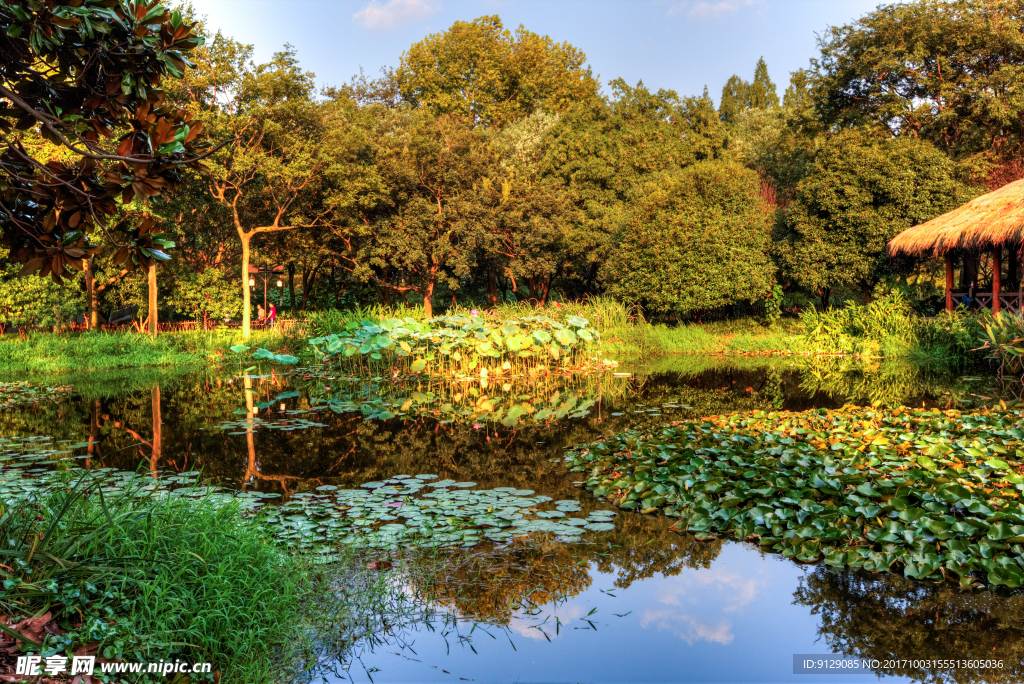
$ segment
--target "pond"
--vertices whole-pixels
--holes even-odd
[[[736,411],[791,410],[873,403],[946,408],[989,400],[991,383],[981,378],[949,377],[901,364],[865,365],[849,359],[818,360],[688,357],[588,376],[408,384],[385,377],[360,380],[302,370],[281,374],[267,366],[250,374],[155,374],[90,379],[43,401],[8,407],[0,418],[0,438],[40,436],[71,449],[86,464],[124,470],[201,474],[208,481],[299,507],[353,488],[367,501],[404,487],[443,513],[518,499],[541,511],[540,520],[522,521],[528,539],[501,533],[450,535],[445,549],[399,556],[367,549],[350,582],[365,582],[363,575],[387,576],[391,594],[382,601],[403,604],[365,629],[324,638],[320,667],[309,681],[592,681],[597,682],[834,681],[873,677],[877,674],[794,675],[794,654],[842,654],[879,661],[876,672],[895,681],[1018,681],[1024,673],[1024,597],[1008,592],[959,590],[889,575],[797,563],[750,543],[699,539],[670,530],[671,519],[619,510],[587,492],[562,459],[568,448],[629,427]],[[890,664],[893,659],[980,659],[1002,661],[1001,668],[933,667],[928,663]],[[539,421],[514,409],[525,403],[548,412]],[[402,533],[403,519],[377,515]],[[500,406],[503,422],[487,419]],[[306,544],[299,530],[285,537]]]

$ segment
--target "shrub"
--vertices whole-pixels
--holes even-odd
[[[654,311],[679,314],[762,298],[771,291],[774,269],[768,257],[771,214],[765,207],[759,194],[759,180],[756,173],[734,164],[721,161],[705,161],[661,177],[637,192],[632,212],[606,267],[609,294],[629,304],[640,304]]]

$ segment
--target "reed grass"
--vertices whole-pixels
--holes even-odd
[[[258,523],[242,519],[237,502],[206,497],[160,496],[149,494],[141,477],[112,491],[88,475],[59,487],[5,502],[0,520],[0,561],[10,568],[0,599],[0,611],[17,619],[50,611],[56,621],[78,626],[52,641],[48,636],[43,652],[66,652],[98,641],[99,656],[135,661],[182,658],[194,662],[211,662],[222,672],[222,682],[269,682],[295,637],[302,610],[299,599],[306,582],[300,562],[271,543],[269,536]]]

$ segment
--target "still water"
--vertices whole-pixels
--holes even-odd
[[[1024,596],[966,593],[891,576],[801,565],[746,543],[700,540],[671,531],[665,519],[624,512],[614,517],[615,530],[593,533],[573,545],[545,537],[491,548],[458,549],[431,578],[429,610],[384,625],[371,637],[325,649],[316,682],[693,682],[860,681],[877,674],[793,675],[793,654],[840,654],[884,661],[877,673],[890,681],[1019,682],[1024,674]],[[404,474],[430,473],[481,488],[515,487],[560,500],[577,500],[583,514],[608,505],[594,499],[560,460],[565,448],[628,426],[755,409],[801,410],[869,402],[950,407],[986,398],[985,380],[930,376],[926,370],[901,366],[863,367],[839,359],[809,365],[778,360],[690,358],[594,378],[544,379],[486,387],[395,387],[384,378],[369,382],[313,375],[162,374],[91,379],[63,400],[7,411],[0,418],[0,436],[46,435],[94,443],[83,452],[91,465],[156,472],[195,471],[225,486],[280,494],[284,500],[325,485],[351,487]],[[508,426],[486,421],[477,410],[486,401],[571,406],[561,419]],[[885,667],[890,659],[944,658],[1002,660],[1003,668],[938,670],[929,666]],[[394,568],[395,592],[412,592],[425,576],[405,575]],[[336,410],[312,410],[311,397],[336,397]]]

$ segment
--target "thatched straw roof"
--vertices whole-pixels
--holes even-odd
[[[929,253],[940,255],[954,249],[990,248],[1008,243],[1019,243],[1024,237],[1024,179],[1007,184],[995,191],[979,197],[956,209],[920,225],[905,230],[888,243],[889,254],[923,255]]]

